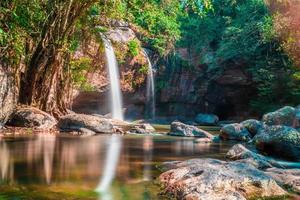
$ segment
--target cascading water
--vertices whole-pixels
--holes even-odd
[[[107,66],[109,74],[110,88],[111,106],[112,118],[115,119],[124,120],[122,109],[122,99],[120,87],[120,81],[119,74],[118,65],[114,51],[114,50],[111,43],[108,39],[103,36],[102,35],[102,39],[104,43],[105,47],[105,53],[107,62]]]
[[[155,89],[154,78],[153,67],[147,52],[144,48],[143,50],[144,54],[146,57],[148,62],[148,66],[147,83],[147,91],[146,95],[147,99],[147,109],[146,107],[148,117],[154,119],[155,117]]]

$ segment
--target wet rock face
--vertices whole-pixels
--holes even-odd
[[[15,110],[11,116],[11,118],[8,123],[8,125],[12,126],[21,127],[31,128],[46,129],[50,129],[54,127],[57,123],[56,119],[52,116],[45,112],[33,107],[20,107]]]
[[[191,125],[187,125],[183,123],[176,121],[174,122],[172,122],[171,127],[170,133],[168,133],[169,135],[174,136],[180,136],[191,137],[195,137],[206,138],[213,139],[214,136],[209,133],[208,132]]]
[[[248,199],[252,197],[263,196],[267,197],[272,196],[279,196],[287,193],[268,175],[250,165],[240,162],[228,162],[212,159],[194,159],[186,161],[173,163],[172,165],[168,164],[169,170],[160,175],[159,179],[164,188],[164,192],[173,196],[177,199],[190,199],[201,200],[212,199],[216,200],[227,199],[234,199],[239,200],[244,199]]]
[[[13,74],[8,73],[1,65],[1,62],[0,65],[0,129],[7,121],[15,108],[16,104],[17,97],[16,94],[14,79],[12,75]]]
[[[114,132],[114,128],[112,123],[107,119],[98,116],[79,114],[70,114],[65,116],[64,116],[59,120],[58,124],[58,128],[62,131],[67,131],[65,132],[73,131],[84,132],[88,132],[90,135],[92,132],[99,133],[112,133]]]
[[[182,67],[172,68],[167,65],[159,68],[157,79],[161,81],[164,86],[158,91],[157,98],[157,107],[158,112],[170,116],[181,115],[193,118],[199,113],[213,113],[219,116],[220,120],[235,119],[243,119],[249,116],[249,103],[251,98],[256,95],[256,94],[251,77],[248,73],[243,71],[241,66],[231,66],[225,67],[223,72],[218,73],[216,72],[212,73],[205,65],[195,65],[192,70]]]
[[[267,126],[262,129],[259,132],[253,139],[253,140],[255,144],[258,149],[271,155],[273,155],[285,158],[299,161],[300,159],[300,133],[295,129],[291,127],[283,126]]]
[[[241,124],[240,124],[234,123],[236,124],[230,124],[223,126],[220,132],[220,138],[226,140],[231,140],[246,141],[250,141],[252,137],[249,131]]]

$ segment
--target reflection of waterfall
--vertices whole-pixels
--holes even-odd
[[[143,143],[144,155],[144,165],[143,180],[146,181],[151,181],[151,165],[153,153],[153,138],[150,136],[145,136],[144,139]]]
[[[55,136],[50,135],[46,137],[44,136],[42,136],[44,151],[43,150],[44,166],[45,176],[47,184],[50,184],[51,182],[52,173],[53,163],[55,147],[55,143],[56,139]]]
[[[154,78],[153,67],[149,57],[145,49],[143,51],[145,56],[146,56],[148,62],[148,66],[147,83],[147,91],[146,95],[147,99],[147,109],[146,107],[148,117],[152,118],[153,120],[155,117],[155,89]]]
[[[113,199],[111,195],[109,190],[112,182],[115,176],[120,155],[121,145],[122,147],[120,136],[116,135],[112,135],[109,142],[108,141],[109,148],[106,155],[105,164],[104,168],[102,172],[102,177],[96,189],[96,191],[100,193],[102,199]]]
[[[109,74],[110,86],[110,92],[111,102],[112,100],[111,106],[112,118],[116,119],[123,120],[122,103],[122,99],[120,87],[120,82],[118,66],[114,50],[110,41],[103,36],[102,38],[105,46],[105,51],[107,62],[107,66]]]
[[[0,164],[1,180],[7,180],[12,177],[13,177],[13,168],[14,170],[10,157],[10,153],[6,143],[2,142],[0,144]]]

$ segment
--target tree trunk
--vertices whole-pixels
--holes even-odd
[[[67,49],[68,40],[74,29],[76,20],[97,0],[87,0],[83,1],[77,0],[48,0],[49,15],[41,34],[41,38],[36,47],[26,70],[24,78],[21,82],[20,97],[19,99],[21,103],[37,107],[57,117],[63,114],[65,114],[70,102],[70,93],[69,89],[71,85],[70,78],[70,74],[68,68],[70,54]]]

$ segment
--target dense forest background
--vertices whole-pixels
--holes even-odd
[[[259,0],[226,0],[222,1],[204,0],[147,0],[65,0],[2,0],[0,4],[0,63],[3,70],[13,75],[19,103],[35,106],[56,116],[66,113],[72,101],[72,88],[90,89],[84,73],[92,68],[91,60],[87,58],[74,59],[74,54],[79,47],[94,40],[99,40],[99,34],[109,30],[112,20],[123,21],[127,22],[137,35],[137,39],[129,42],[125,54],[132,57],[138,56],[142,46],[150,49],[159,69],[166,66],[167,72],[180,69],[198,72],[197,68],[202,68],[212,77],[222,74],[227,66],[233,66],[243,69],[251,78],[251,83],[248,87],[251,92],[248,109],[256,113],[262,113],[276,108],[286,104],[297,105],[300,99],[300,46],[299,17],[300,2],[296,0],[277,1]],[[170,78],[169,73],[162,73],[157,78],[157,89],[158,93],[167,85]]]

